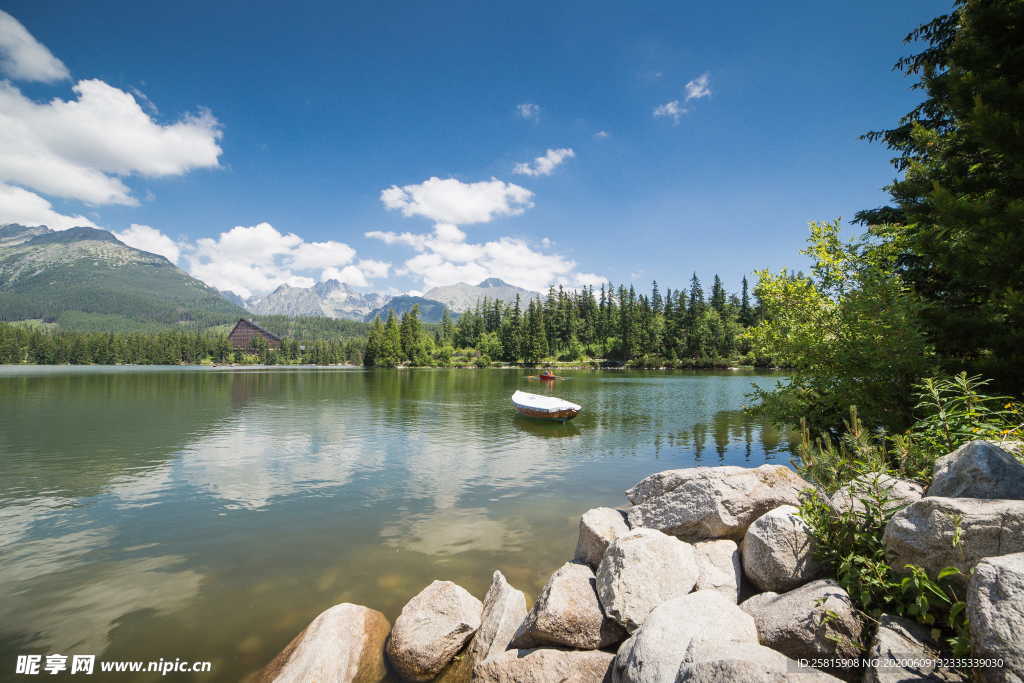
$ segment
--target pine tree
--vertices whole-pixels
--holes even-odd
[[[724,311],[727,297],[719,275],[715,274],[714,278],[710,303],[712,308],[721,315]]]

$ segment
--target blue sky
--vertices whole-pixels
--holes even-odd
[[[908,80],[890,68],[907,50],[902,36],[949,6],[912,0],[898,3],[600,3],[180,2],[163,4],[113,1],[81,3],[6,0],[7,21],[0,23],[0,66],[8,80],[0,97],[0,120],[15,121],[0,139],[0,222],[49,222],[60,228],[87,221],[111,230],[137,246],[159,250],[213,286],[256,295],[283,281],[304,285],[329,276],[374,289],[407,290],[492,275],[536,288],[553,279],[571,285],[602,280],[683,287],[693,270],[708,280],[717,271],[731,289],[756,268],[800,267],[807,221],[831,219],[885,202],[881,187],[893,177],[887,149],[857,139],[863,131],[891,125],[919,99]]]

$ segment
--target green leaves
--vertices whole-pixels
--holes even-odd
[[[910,423],[912,404],[907,388],[931,369],[931,356],[919,323],[919,303],[896,273],[891,246],[870,234],[851,244],[840,241],[840,220],[827,223],[811,222],[808,248],[803,253],[813,258],[812,277],[761,271],[755,292],[765,308],[765,318],[747,334],[755,354],[770,357],[791,368],[789,384],[755,392],[762,411],[777,420],[793,423],[804,417],[815,430],[840,428],[850,405],[855,403],[868,426],[902,430]]]

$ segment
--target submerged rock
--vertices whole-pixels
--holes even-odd
[[[640,627],[652,609],[667,600],[685,595],[693,589],[699,573],[695,551],[690,544],[652,529],[636,529],[610,543],[597,572],[597,593],[605,613],[631,632]]]
[[[1005,667],[979,670],[980,678],[987,681],[1024,681],[1024,552],[995,557],[988,557],[979,562],[969,583],[966,601],[970,628],[973,656],[981,658],[1002,658]]]
[[[674,680],[692,642],[698,639],[730,644],[737,642],[757,644],[758,635],[753,618],[741,610],[718,591],[704,590],[665,602],[652,611],[642,626],[619,647],[614,666],[614,680],[626,683],[661,683]]]
[[[373,683],[383,680],[386,674],[384,658],[384,644],[390,629],[390,622],[378,611],[359,605],[343,603],[334,606],[321,613],[272,660],[254,679],[259,682],[298,683],[314,680],[341,683]]]
[[[971,498],[948,498],[927,496],[894,515],[886,526],[884,540],[890,565],[899,573],[906,573],[905,564],[921,565],[934,578],[944,567],[957,567],[965,576],[982,558],[1024,551],[1024,500],[986,500]]]
[[[427,681],[438,675],[480,627],[483,604],[456,583],[448,581],[434,581],[408,602],[396,620],[386,647],[388,659],[397,672],[405,679],[416,681]]]
[[[785,593],[766,592],[752,597],[740,604],[740,608],[754,618],[760,643],[778,651],[793,659],[834,658],[854,658],[860,656],[860,642],[863,626],[847,593],[833,580],[817,580]],[[850,670],[836,670],[829,671],[846,679],[850,674]]]
[[[738,602],[742,583],[743,572],[739,549],[733,540],[719,540],[698,542],[694,544],[699,571],[695,590],[717,590],[733,602]]]
[[[991,442],[978,440],[967,442],[953,452],[936,460],[933,471],[933,480],[926,495],[936,497],[994,499],[1024,499],[1024,466],[1009,452]]]
[[[570,650],[550,648],[532,649],[509,650],[486,660],[474,670],[474,681],[488,683],[601,683],[607,680],[614,654],[597,650]]]
[[[748,529],[741,545],[741,552],[743,568],[747,578],[761,591],[785,592],[822,575],[823,567],[814,557],[815,541],[808,525],[798,515],[799,509],[788,504],[771,510],[755,520]]]
[[[634,505],[628,512],[628,521],[632,528],[644,527],[657,529],[687,541],[727,538],[737,541],[741,540],[748,527],[757,517],[780,505],[798,505],[799,492],[810,485],[791,470],[781,465],[763,465],[756,468],[729,466],[670,470],[652,475],[642,480],[625,493]]]
[[[628,533],[629,529],[626,523],[624,515],[621,511],[605,507],[599,507],[587,511],[581,518],[579,526],[579,537],[574,557],[575,561],[584,563],[596,570],[608,545],[618,537]]]
[[[523,622],[512,641],[512,646],[518,648],[529,648],[545,645],[559,645],[582,649],[598,649],[619,643],[626,637],[626,633],[618,623],[605,617],[595,591],[595,574],[586,564],[566,563],[552,575],[542,590],[529,614]]]

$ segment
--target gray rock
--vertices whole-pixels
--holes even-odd
[[[868,658],[873,661],[878,660],[879,665],[867,668],[864,677],[865,683],[899,683],[916,680],[947,681],[962,681],[967,679],[959,672],[927,664],[937,660],[942,656],[937,644],[932,640],[929,628],[914,621],[897,616],[885,614],[879,618],[879,625],[869,650]]]
[[[652,609],[668,600],[685,595],[693,589],[699,573],[695,552],[690,544],[652,529],[636,529],[610,543],[597,572],[597,593],[606,614],[631,632],[638,629]]]
[[[733,540],[719,540],[698,542],[694,544],[699,573],[694,590],[717,590],[734,602],[738,602],[742,583],[743,570],[738,547]]]
[[[956,567],[966,574],[982,558],[1024,551],[1024,500],[985,500],[970,498],[948,498],[927,496],[894,515],[885,528],[884,540],[890,565],[898,572],[906,573],[905,565],[912,564],[923,567],[933,577],[945,567]],[[959,547],[954,548],[954,537],[959,535]]]
[[[634,505],[628,512],[628,521],[632,528],[644,527],[657,529],[687,541],[727,538],[739,541],[753,520],[779,505],[799,503],[798,493],[810,485],[791,470],[781,465],[763,465],[756,468],[729,466],[692,468],[666,471],[649,476],[627,491],[626,495]]]
[[[998,447],[1010,453],[1019,459],[1024,458],[1024,441],[1018,440],[996,440],[991,442]]]
[[[614,654],[597,650],[584,651],[544,648],[532,649],[509,650],[487,659],[474,670],[473,681],[483,683],[599,683],[607,681]]]
[[[467,649],[466,656],[469,661],[468,668],[472,670],[479,663],[508,649],[517,630],[527,615],[527,603],[523,592],[512,587],[500,571],[494,571],[492,578],[492,582],[484,599],[480,626]]]
[[[386,647],[388,659],[397,672],[405,679],[416,681],[427,681],[438,675],[480,627],[483,606],[481,602],[455,583],[448,581],[434,581],[408,602],[396,620]]]
[[[754,620],[718,591],[705,590],[667,601],[653,610],[644,623],[619,649],[613,670],[613,680],[625,683],[660,683],[674,680],[692,642],[698,639],[728,643],[739,642],[756,643],[758,636]]]
[[[546,645],[560,645],[580,649],[598,649],[616,644],[625,639],[626,633],[618,623],[605,617],[595,591],[595,577],[593,572],[586,564],[566,563],[551,576],[539,595],[531,611],[519,628],[512,641],[512,647],[526,649]]]
[[[824,567],[813,557],[816,545],[810,529],[804,520],[800,518],[798,508],[788,505],[775,508],[759,517],[749,526],[740,547],[743,567],[746,577],[761,591],[785,592],[822,575]]]
[[[336,683],[370,683],[385,679],[384,644],[390,629],[390,623],[381,612],[359,605],[343,603],[334,606],[321,613],[272,660],[254,679],[259,682],[300,683],[313,680]]]
[[[839,679],[810,667],[801,667],[797,662],[774,650],[756,643],[731,641],[725,642],[696,638],[690,645],[677,674],[676,683],[732,683],[736,681],[747,683],[838,683]]]
[[[599,565],[609,543],[629,531],[624,515],[621,511],[605,507],[599,507],[587,511],[581,518],[579,526],[579,537],[574,557],[575,561],[585,563],[595,570]]]
[[[740,607],[755,619],[760,643],[798,660],[804,658],[851,658],[860,656],[860,642],[863,626],[847,593],[835,581],[823,579],[814,581],[782,594],[768,592],[756,595],[741,603]],[[830,672],[846,679],[850,671],[830,670]]]
[[[928,490],[928,496],[938,497],[993,499],[1024,499],[1024,466],[1009,452],[990,442],[977,440],[968,442],[953,452],[936,460],[933,471],[933,480]]]
[[[872,473],[859,476],[837,490],[830,499],[831,506],[838,512],[852,511],[861,514],[865,512],[864,500],[870,500],[886,495],[889,501],[884,506],[886,511],[904,507],[924,497],[924,487],[913,481],[897,478],[885,473]]]
[[[1003,658],[1005,667],[997,669],[984,669],[979,671],[983,680],[994,681],[1024,681],[1024,552],[994,557],[988,557],[979,562],[969,583],[966,600],[974,658]]]

